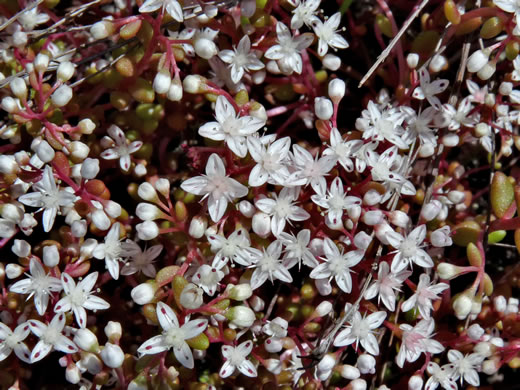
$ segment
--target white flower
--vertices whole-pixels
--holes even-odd
[[[211,250],[216,253],[211,266],[219,270],[226,265],[229,260],[244,266],[248,266],[251,265],[250,252],[250,244],[251,244],[248,231],[243,228],[239,228],[232,233],[227,239],[223,236],[219,234],[207,234],[207,238],[211,245]]]
[[[192,282],[202,288],[204,292],[210,296],[213,296],[217,289],[220,281],[224,276],[224,272],[219,269],[210,266],[206,264],[204,264],[198,268],[192,278]]]
[[[158,302],[156,309],[157,316],[160,324],[163,330],[162,334],[151,338],[145,342],[138,348],[138,352],[143,355],[156,354],[173,348],[174,355],[183,366],[191,370],[194,366],[194,363],[192,351],[186,341],[197,336],[206,329],[208,323],[206,319],[186,320],[182,326],[179,326],[179,322],[175,313],[170,307],[162,302]]]
[[[318,53],[320,57],[326,56],[329,46],[334,49],[345,49],[349,47],[348,43],[341,35],[337,33],[339,25],[341,21],[341,13],[337,12],[329,18],[323,23],[318,17],[314,17],[311,23],[315,34],[319,38],[318,47]]]
[[[430,282],[430,277],[426,274],[420,274],[419,281],[415,294],[413,295],[403,303],[401,307],[405,313],[415,307],[418,308],[421,315],[424,319],[430,319],[430,313],[433,308],[432,301],[440,299],[439,294],[450,286],[445,283],[440,283],[433,285]]]
[[[276,28],[277,36],[277,45],[272,46],[266,51],[265,56],[267,59],[277,60],[280,69],[283,73],[290,74],[294,72],[301,74],[303,66],[303,64],[300,52],[310,46],[314,39],[314,34],[310,33],[302,34],[293,38],[287,26],[281,22],[277,22]]]
[[[340,178],[336,177],[331,184],[327,194],[323,193],[319,193],[311,196],[312,201],[321,207],[327,210],[327,221],[334,225],[339,221],[342,221],[343,214],[343,210],[348,210],[361,205],[361,199],[354,196],[347,196],[344,191],[344,186]]]
[[[273,194],[273,198],[263,198],[256,201],[255,206],[261,211],[271,216],[271,230],[274,235],[279,236],[285,228],[286,222],[295,221],[303,221],[311,217],[309,213],[308,213],[302,208],[295,205],[297,199],[300,191],[299,187],[292,188],[284,187],[281,191],[279,195]]]
[[[101,157],[108,160],[119,159],[121,169],[125,172],[129,170],[131,162],[130,155],[131,154],[139,150],[144,143],[141,141],[134,141],[130,143],[126,139],[125,135],[121,129],[115,125],[112,125],[107,131],[111,139],[108,140],[115,142],[114,147],[106,150],[101,153]]]
[[[443,104],[440,115],[436,119],[436,125],[443,127],[448,127],[448,130],[453,131],[458,130],[461,126],[470,127],[474,127],[479,121],[480,117],[478,112],[475,112],[469,115],[473,108],[471,104],[471,97],[465,97],[459,104],[457,110],[450,104]]]
[[[238,46],[232,50],[222,50],[218,55],[226,63],[230,64],[231,74],[231,78],[234,83],[239,83],[246,71],[257,70],[264,68],[264,64],[258,59],[254,52],[251,52],[251,43],[248,35],[245,35],[239,42]]]
[[[451,363],[451,374],[453,379],[456,380],[460,378],[461,386],[464,379],[469,384],[476,387],[480,387],[480,381],[477,368],[481,366],[485,356],[477,353],[473,353],[468,355],[463,355],[459,350],[450,350],[448,353],[448,359]]]
[[[287,336],[288,322],[284,319],[280,317],[277,317],[271,321],[267,321],[267,323],[262,327],[262,331],[267,335],[279,339]]]
[[[367,352],[376,356],[379,354],[379,349],[378,342],[374,334],[374,330],[380,327],[386,317],[386,312],[382,311],[375,312],[366,316],[361,316],[360,311],[355,311],[353,318],[349,321],[351,325],[347,325],[346,328],[339,332],[334,341],[334,346],[341,347],[356,343],[356,350],[359,342]],[[345,311],[350,310],[350,304],[348,304],[348,309],[345,307]]]
[[[297,262],[299,270],[302,262],[307,266],[313,268],[319,265],[319,264],[312,252],[308,247],[311,234],[309,229],[304,229],[299,231],[296,237],[294,235],[282,232],[279,237],[279,241],[285,246],[283,260],[283,264],[289,269],[293,267]]]
[[[216,154],[212,154],[209,158],[206,167],[206,175],[204,175],[188,179],[181,184],[181,188],[185,191],[197,195],[204,195],[203,199],[208,198],[208,208],[211,218],[214,222],[218,222],[225,213],[228,203],[235,199],[247,195],[248,189],[237,181],[226,176],[226,170],[222,159]]]
[[[82,329],[86,326],[86,309],[91,310],[102,310],[107,309],[110,307],[109,303],[102,299],[91,294],[98,277],[98,272],[94,272],[88,275],[76,285],[71,276],[64,272],[61,276],[61,280],[65,296],[56,303],[54,310],[57,313],[63,313],[73,311],[77,322]]]
[[[356,153],[363,144],[363,141],[357,140],[345,141],[337,128],[333,128],[330,133],[330,146],[324,150],[323,155],[326,156],[332,156],[336,158],[342,166],[347,172],[351,172],[355,169],[352,160]]]
[[[415,362],[422,353],[439,353],[443,351],[444,347],[438,341],[430,339],[435,326],[433,319],[428,320],[424,319],[413,327],[408,324],[401,324],[400,328],[402,331],[402,343],[396,358],[397,365],[402,368],[405,362]]]
[[[240,117],[226,97],[222,96],[218,96],[215,108],[215,116],[218,122],[209,122],[199,128],[199,134],[203,137],[218,141],[224,140],[233,153],[242,158],[246,156],[247,152],[246,137],[251,135],[257,131],[265,125],[265,121],[259,119],[251,116],[246,116]]]
[[[38,6],[34,6],[31,10],[26,10],[31,7],[34,3],[32,4],[27,4],[26,9],[20,14],[18,18],[19,23],[22,25],[25,31],[32,31],[37,25],[45,23],[51,19],[47,13],[38,13]]]
[[[121,246],[122,251],[120,256],[128,258],[128,262],[125,263],[121,270],[121,275],[130,275],[141,272],[146,276],[150,278],[154,278],[156,274],[156,269],[152,263],[159,255],[163,248],[163,245],[155,245],[143,251],[139,245],[134,241],[130,240],[126,240]]]
[[[141,13],[146,13],[153,12],[161,8],[167,12],[172,18],[179,22],[183,22],[183,11],[181,6],[177,0],[147,0],[140,6],[139,11]]]
[[[5,360],[10,355],[13,350],[19,359],[27,363],[31,363],[30,358],[31,353],[27,345],[22,341],[26,339],[30,332],[28,324],[26,322],[17,326],[14,331],[2,322],[0,322],[0,361]]]
[[[257,164],[253,168],[250,173],[248,184],[253,187],[257,187],[266,183],[283,185],[288,177],[289,173],[286,163],[287,163],[289,151],[291,144],[290,137],[285,137],[266,145],[258,137],[247,137],[247,143],[248,149],[251,156]]]
[[[254,249],[251,250],[251,260],[253,264],[250,267],[255,269],[252,274],[250,283],[253,290],[263,285],[268,278],[272,283],[275,278],[284,282],[291,283],[293,279],[289,272],[280,259],[282,248],[281,242],[277,240],[271,243],[266,250],[264,247],[262,250]]]
[[[105,238],[105,242],[97,245],[93,252],[93,256],[98,259],[104,259],[105,261],[106,267],[113,279],[117,280],[119,276],[119,262],[122,258],[122,250],[120,240],[120,226],[119,221],[113,224]]]
[[[30,299],[34,294],[34,304],[39,315],[44,315],[48,306],[49,296],[52,292],[58,292],[62,290],[62,286],[60,280],[45,273],[44,269],[38,260],[33,256],[30,261],[30,274],[27,279],[21,280],[15,283],[10,287],[10,291],[20,294],[30,294],[26,299]]]
[[[23,204],[33,207],[39,207],[43,212],[42,218],[44,231],[49,232],[52,228],[60,206],[71,206],[77,197],[72,193],[68,191],[59,189],[56,184],[52,169],[49,165],[46,165],[43,171],[43,174],[41,180],[34,184],[32,188],[39,192],[34,192],[20,196],[18,199]]]
[[[364,255],[364,251],[358,250],[345,253],[341,252],[333,241],[328,237],[323,240],[323,250],[326,258],[321,258],[326,261],[319,265],[310,273],[310,277],[314,279],[330,279],[334,278],[338,286],[343,292],[350,293],[352,288],[352,280],[350,274],[352,268],[360,262]]]
[[[422,267],[429,268],[433,267],[434,264],[431,258],[425,250],[421,249],[424,245],[423,242],[426,237],[426,227],[424,224],[416,227],[406,238],[395,232],[389,236],[390,244],[397,250],[391,253],[396,253],[393,259],[391,267],[392,272],[396,273],[407,268],[408,265],[412,265],[414,263]]]
[[[440,110],[441,104],[439,99],[435,95],[442,93],[448,86],[450,82],[446,79],[435,80],[432,82],[430,82],[430,76],[428,70],[423,66],[419,71],[420,86],[416,87],[412,95],[416,99],[422,100],[426,99],[430,104],[438,110]]]
[[[226,378],[233,374],[236,369],[237,369],[243,374],[250,377],[257,377],[257,372],[255,366],[247,359],[253,348],[253,344],[251,340],[248,340],[235,347],[227,345],[222,345],[222,354],[225,361],[219,372],[219,376],[222,378]]]
[[[425,385],[425,390],[435,390],[439,384],[446,390],[456,390],[457,386],[450,374],[449,365],[445,365],[441,367],[435,362],[429,362],[427,367],[427,371],[431,376],[428,380]]]
[[[391,311],[395,311],[396,291],[401,291],[400,288],[403,283],[413,272],[405,270],[398,273],[390,273],[390,266],[385,262],[381,262],[379,265],[377,280],[372,283],[365,292],[365,299],[371,299],[378,295],[378,303],[382,300],[387,309]]]
[[[320,4],[321,0],[288,0],[292,5],[296,7],[292,12],[293,14],[291,21],[291,29],[300,29],[304,24],[311,27],[311,23],[314,18]]]
[[[400,109],[406,116],[405,120],[407,124],[404,138],[409,145],[418,138],[421,144],[427,143],[435,146],[437,143],[435,133],[437,129],[432,128],[433,124],[433,119],[437,112],[435,108],[429,106],[418,114],[415,110],[410,107],[405,106],[401,106]]]
[[[34,363],[42,359],[50,353],[54,349],[68,354],[78,352],[77,346],[68,338],[62,334],[65,324],[65,315],[61,313],[62,314],[56,314],[48,325],[33,319],[28,321],[31,332],[37,336],[40,339],[32,351],[30,359],[32,363]]]

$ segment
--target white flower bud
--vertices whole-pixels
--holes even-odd
[[[184,78],[183,83],[183,89],[188,93],[196,94],[199,93],[204,93],[206,89],[206,81],[202,76],[196,75],[189,75]]]
[[[43,260],[44,264],[48,267],[54,267],[59,264],[60,258],[58,247],[55,245],[51,245],[49,246],[44,246],[43,249]]]
[[[263,299],[256,295],[253,295],[249,300],[250,307],[255,311],[258,312],[264,310],[265,306],[265,302]]]
[[[203,305],[203,290],[192,283],[188,283],[183,289],[180,296],[180,304],[188,309],[196,309]]]
[[[352,390],[366,390],[367,388],[367,382],[363,379],[360,378],[353,380],[350,384]]]
[[[258,103],[253,105],[249,112],[249,115],[253,117],[261,120],[265,122],[266,122],[268,118],[267,113],[264,106]]]
[[[409,222],[409,218],[408,214],[402,211],[398,210],[395,210],[390,212],[388,218],[389,222],[398,227],[405,228],[408,226]]]
[[[481,122],[475,126],[475,131],[474,129],[475,136],[479,138],[488,136],[491,134],[491,130],[490,126],[486,123]]]
[[[99,164],[99,160],[97,159],[91,158],[87,158],[82,162],[80,173],[83,178],[88,180],[89,179],[93,179],[96,177],[100,170]]]
[[[90,148],[84,143],[79,141],[72,141],[69,146],[71,154],[71,156],[80,161],[86,159],[90,152]]]
[[[117,368],[121,366],[124,360],[124,354],[122,350],[119,345],[114,344],[110,343],[106,343],[103,349],[101,350],[100,355],[103,361],[108,367],[113,368]]]
[[[450,236],[451,232],[451,228],[447,225],[443,227],[438,229],[431,233],[430,238],[430,240],[433,246],[438,247],[442,247],[451,246],[452,244],[452,240]]]
[[[328,380],[332,374],[332,370],[324,370],[316,369],[315,376],[316,379],[321,382],[324,382]]]
[[[111,200],[107,200],[104,205],[104,209],[107,215],[112,218],[116,219],[117,218],[121,215],[122,209],[120,204]]]
[[[50,60],[48,56],[42,53],[39,53],[35,58],[33,62],[34,69],[38,72],[44,72],[47,70],[49,63]]]
[[[66,369],[65,372],[65,377],[68,382],[72,384],[78,384],[81,379],[81,373],[79,369],[76,364],[72,363],[71,363],[69,364],[68,364]]]
[[[364,223],[370,226],[378,225],[384,222],[384,216],[381,210],[371,210],[364,213],[362,219]]]
[[[73,93],[72,89],[67,85],[62,85],[56,90],[54,92],[51,97],[51,100],[54,105],[58,107],[62,107],[68,104],[71,99],[72,99]]]
[[[482,50],[478,50],[471,54],[471,55],[468,59],[467,66],[467,70],[472,73],[476,73],[480,71],[488,62],[491,51],[486,49]]]
[[[325,371],[329,371],[333,369],[336,364],[336,360],[334,356],[330,354],[326,354],[320,361],[317,366],[318,370]]]
[[[486,374],[487,375],[491,375],[495,374],[498,370],[497,364],[492,360],[487,360],[482,363],[482,372]]]
[[[485,105],[491,108],[495,106],[496,102],[496,98],[495,94],[491,93],[489,93],[485,95],[484,101]]]
[[[440,263],[437,267],[437,272],[440,278],[446,280],[450,280],[456,277],[462,272],[462,268],[448,263]]]
[[[206,217],[202,216],[196,216],[191,220],[189,228],[189,235],[194,238],[198,239],[204,236],[204,234],[207,228],[208,222]]]
[[[424,381],[422,377],[418,375],[412,375],[408,381],[408,390],[421,390],[423,386]]]
[[[13,94],[19,99],[23,101],[25,101],[27,97],[27,87],[26,83],[24,79],[20,77],[16,77],[11,80],[10,84],[10,88]]]
[[[8,279],[15,279],[19,277],[24,272],[24,268],[18,264],[12,263],[10,263],[6,265],[5,269],[5,273]]]
[[[343,229],[343,223],[341,219],[335,219],[332,221],[328,220],[330,219],[328,218],[325,219],[325,224],[329,229],[334,230],[338,230],[338,231]]]
[[[382,196],[377,190],[371,189],[364,194],[363,199],[363,204],[369,206],[374,206],[380,203]]]
[[[15,239],[13,245],[11,249],[13,253],[17,256],[22,258],[27,257],[28,257],[31,252],[31,246],[27,241],[23,240]]]
[[[322,317],[326,316],[328,314],[333,310],[333,306],[331,302],[327,301],[322,301],[315,309],[312,315],[313,318]]]
[[[151,184],[147,182],[144,182],[139,185],[138,190],[138,196],[145,201],[154,202],[154,203],[159,200],[158,197],[157,193],[155,189]]]
[[[237,301],[243,301],[250,298],[252,296],[253,292],[251,287],[249,283],[242,283],[235,286],[233,286],[229,289],[228,293],[230,298]]]
[[[281,351],[283,347],[283,343],[282,340],[276,337],[270,337],[265,340],[264,345],[266,351],[270,353],[276,353]]]
[[[101,360],[100,360],[98,356],[92,353],[83,353],[81,360],[77,363],[80,370],[85,371],[85,369],[89,373],[93,375],[99,374],[103,368],[103,364]]]
[[[249,218],[253,217],[253,216],[256,211],[256,209],[252,203],[246,200],[243,200],[239,202],[239,210],[242,214],[244,217]]]
[[[193,46],[197,55],[204,59],[208,60],[218,53],[218,50],[214,42],[206,38],[199,38],[194,40]]]
[[[491,343],[484,341],[477,343],[474,348],[474,352],[486,357],[490,357],[493,353],[493,349]]]
[[[454,147],[458,145],[459,141],[459,137],[457,134],[453,133],[451,133],[444,135],[442,138],[442,144],[447,147]]]
[[[315,113],[318,118],[324,120],[328,120],[332,117],[333,113],[333,106],[332,101],[324,97],[318,97],[316,98],[315,99]]]
[[[338,70],[340,68],[341,64],[341,59],[337,56],[333,54],[329,53],[327,54],[326,54],[322,60],[323,66],[327,69],[334,71]]]
[[[104,39],[113,34],[115,30],[114,27],[113,23],[110,22],[105,20],[106,21],[101,21],[97,22],[91,27],[90,32],[94,38],[94,39],[99,40]]]
[[[86,220],[77,220],[72,223],[71,228],[71,232],[74,237],[81,238],[85,236],[87,232],[87,224]]]
[[[432,157],[435,152],[435,145],[434,145],[430,143],[426,143],[422,145],[421,144],[419,151],[419,157],[424,158]]]
[[[357,366],[358,368],[362,374],[374,374],[375,372],[375,368],[376,362],[374,357],[368,354],[362,354],[358,357],[357,362]]]
[[[506,310],[506,314],[514,314],[518,313],[519,309],[519,300],[515,298],[511,297],[508,301]]]
[[[12,174],[17,172],[19,168],[16,160],[13,156],[9,155],[0,155],[0,173],[5,174]]]
[[[144,305],[151,302],[154,298],[157,287],[155,283],[142,283],[134,287],[131,291],[131,296],[135,303],[140,305]]]
[[[465,193],[463,191],[459,191],[453,190],[448,193],[448,199],[455,204],[458,204],[464,202],[466,197]]]
[[[253,217],[252,222],[252,230],[258,235],[263,238],[265,238],[270,235],[271,229],[271,221],[270,216],[262,212],[256,212]]]
[[[6,203],[2,205],[1,206],[1,217],[15,223],[19,223],[23,217],[23,210],[19,207],[11,203]]]
[[[354,244],[358,249],[365,250],[367,249],[372,241],[372,237],[365,232],[364,231],[360,231],[355,235],[354,240]]]
[[[153,82],[153,88],[156,93],[160,94],[164,94],[168,92],[171,84],[172,82],[171,76],[168,70],[166,69],[161,69],[156,75]]]
[[[448,62],[445,56],[439,54],[435,54],[432,58],[430,62],[429,67],[430,72],[435,73],[439,72],[444,69]]]
[[[13,34],[12,38],[13,46],[17,47],[18,48],[23,48],[27,45],[28,41],[28,37],[26,32],[21,31],[17,31]]]
[[[252,80],[255,85],[258,85],[263,84],[266,78],[267,74],[265,70],[255,71],[251,76],[252,76]]]
[[[498,296],[497,296],[493,299],[493,303],[496,311],[500,313],[504,313],[506,311],[507,307],[507,301],[505,297],[501,295]]]
[[[252,326],[256,318],[254,313],[249,307],[243,306],[235,306],[230,308],[226,311],[225,316],[234,326],[245,328]]]
[[[354,380],[360,377],[360,370],[355,367],[351,365],[343,365],[340,370],[340,375],[344,378],[350,380]]]
[[[75,65],[69,61],[61,62],[57,69],[57,78],[64,83],[71,79],[74,74],[75,70]]]
[[[1,104],[2,109],[7,112],[12,114],[18,112],[21,108],[21,104],[20,106],[19,100],[13,98],[9,96],[7,96],[2,99]]]
[[[181,101],[183,96],[183,89],[182,84],[179,78],[177,77],[172,81],[167,93],[167,99],[174,102]]]
[[[268,61],[266,65],[266,70],[271,73],[276,75],[281,73],[281,71],[276,61],[270,60],[272,61]]]
[[[267,370],[271,373],[275,375],[277,375],[281,373],[283,367],[279,359],[266,359],[265,361],[266,365],[265,366]]]
[[[141,220],[146,221],[151,221],[160,218],[163,214],[161,210],[156,206],[154,204],[148,203],[139,203],[137,206],[136,210],[136,214]]]
[[[330,281],[327,279],[316,279],[315,281],[315,285],[318,291],[321,296],[328,296],[332,291],[332,287]]]
[[[488,63],[484,65],[484,67],[480,69],[477,73],[477,75],[480,79],[484,81],[489,79],[492,77],[496,70],[496,64],[493,62],[488,62]]]
[[[472,302],[473,304],[472,296],[468,296],[467,292],[461,294],[455,298],[452,304],[456,316],[459,320],[463,320],[470,314],[472,307]]]
[[[87,119],[82,119],[78,124],[78,126],[82,133],[83,134],[87,135],[92,134],[96,126],[94,122],[90,119],[86,118]]]
[[[507,82],[503,81],[500,85],[499,88],[499,93],[505,96],[509,96],[513,90],[513,85],[511,82]]]
[[[407,64],[410,69],[415,69],[417,66],[419,62],[420,57],[419,56],[417,53],[409,53],[407,56],[406,60]]]
[[[345,94],[346,89],[346,85],[344,81],[338,78],[334,78],[336,79],[331,80],[328,85],[328,94],[330,98],[334,104],[339,104],[339,103],[344,96]]]
[[[484,334],[485,332],[483,328],[478,324],[472,324],[467,330],[468,337],[473,340],[476,341],[480,340],[480,339]]]
[[[81,349],[85,351],[94,353],[98,351],[99,347],[97,336],[91,331],[87,328],[81,328],[76,331],[73,341],[76,345]]]
[[[434,200],[424,206],[421,212],[421,218],[428,222],[436,218],[442,208],[442,204],[439,200]]]
[[[168,179],[162,178],[160,178],[156,180],[155,185],[155,189],[162,195],[166,198],[170,197],[169,196],[170,190],[170,183]]]

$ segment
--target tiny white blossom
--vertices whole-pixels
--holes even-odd
[[[247,359],[253,348],[253,341],[248,340],[235,347],[227,345],[223,345],[221,350],[225,361],[219,372],[219,376],[222,378],[226,378],[233,374],[236,369],[237,369],[243,374],[250,377],[257,377],[257,371],[254,365]]]
[[[14,351],[17,357],[24,362],[31,363],[30,358],[31,351],[23,341],[26,339],[30,332],[28,323],[21,323],[13,331],[12,329],[0,321],[0,361],[4,360]]]
[[[439,110],[441,106],[440,100],[435,95],[443,92],[448,86],[450,82],[446,79],[433,80],[435,81],[431,82],[430,79],[430,75],[427,69],[423,66],[419,71],[420,86],[416,87],[412,95],[416,99],[422,100],[426,99],[432,106]]]
[[[398,250],[391,252],[396,254],[393,259],[391,269],[395,273],[403,270],[414,263],[422,267],[429,268],[435,266],[430,256],[422,247],[424,247],[423,241],[426,237],[426,227],[424,224],[418,226],[405,237],[395,232],[389,236],[390,244]]]
[[[402,331],[402,342],[396,360],[397,365],[402,368],[404,365],[405,361],[414,362],[419,358],[422,353],[431,353],[433,354],[442,352],[445,348],[438,341],[431,339],[435,324],[433,319],[428,320],[424,319],[413,327],[408,324],[401,324],[400,328]]]
[[[458,350],[450,350],[448,353],[448,359],[451,364],[451,374],[453,379],[456,380],[460,379],[461,386],[464,380],[469,384],[476,387],[480,387],[480,379],[478,374],[478,370],[485,358],[485,356],[478,353],[475,353],[464,355]]]
[[[310,26],[318,10],[321,0],[289,0],[289,2],[296,8],[292,11],[293,15],[291,21],[291,29],[297,29],[301,28],[304,24]]]
[[[406,270],[396,273],[391,273],[389,264],[385,262],[380,262],[378,270],[378,278],[370,285],[366,291],[365,296],[366,299],[371,299],[378,295],[378,304],[381,300],[388,310],[395,311],[396,291],[401,292],[400,288],[403,283],[413,272]]]
[[[294,235],[282,232],[279,237],[280,242],[284,245],[285,249],[284,248],[283,264],[289,269],[298,263],[299,270],[302,263],[310,268],[314,268],[319,265],[319,264],[314,255],[309,248],[311,234],[309,229],[304,229],[299,231],[296,237]]]
[[[218,222],[223,216],[226,210],[228,203],[235,199],[247,195],[248,191],[247,187],[241,184],[236,180],[226,176],[226,170],[223,161],[218,155],[214,153],[209,158],[206,167],[206,175],[196,177],[186,180],[181,184],[181,188],[185,191],[197,195],[204,195],[203,199],[208,198],[208,208],[211,218],[214,222]]]
[[[415,307],[418,308],[421,315],[424,319],[430,319],[430,313],[433,308],[432,301],[440,299],[439,294],[450,286],[445,283],[440,283],[433,285],[430,281],[429,275],[421,273],[415,294],[413,295],[403,303],[401,307],[404,312],[408,311]]]
[[[65,315],[62,313],[55,315],[49,324],[45,324],[40,321],[32,319],[28,321],[31,332],[37,336],[40,339],[32,351],[30,359],[32,363],[39,361],[45,357],[54,349],[68,354],[78,352],[78,348],[74,342],[62,334],[65,324]]]
[[[348,42],[337,32],[341,19],[341,13],[338,12],[333,15],[323,22],[318,18],[314,17],[311,23],[315,34],[319,38],[318,47],[318,53],[320,57],[326,56],[329,46],[334,49],[345,49],[349,47]]]
[[[130,275],[141,272],[146,276],[150,278],[154,278],[156,274],[156,270],[153,264],[153,262],[159,255],[163,248],[163,245],[155,245],[148,248],[143,251],[139,245],[134,241],[130,240],[126,240],[121,246],[122,251],[120,256],[128,258],[128,260],[121,269],[121,275]]]
[[[119,262],[122,258],[122,253],[120,233],[120,226],[119,221],[113,224],[105,238],[104,243],[98,244],[93,252],[93,256],[98,259],[104,259],[106,267],[113,279],[117,280],[119,276]]]
[[[51,19],[47,13],[38,13],[38,6],[34,6],[32,9],[28,10],[26,9],[19,15],[18,20],[23,27],[25,31],[31,31],[38,25],[48,22]],[[34,3],[28,4],[26,8],[30,8]]]
[[[336,177],[332,182],[328,191],[327,194],[323,193],[316,194],[311,197],[312,201],[321,207],[327,210],[327,219],[330,224],[335,224],[339,221],[342,221],[343,211],[351,209],[357,206],[361,206],[361,199],[354,196],[348,196],[345,192],[343,183],[339,177]]]
[[[208,323],[207,319],[185,320],[184,324],[180,326],[175,312],[167,305],[162,302],[158,302],[156,309],[157,316],[160,324],[163,330],[162,334],[151,338],[145,342],[138,348],[138,352],[143,355],[156,354],[173,348],[174,355],[183,366],[191,370],[194,366],[194,361],[192,352],[186,341],[197,336],[206,329]]]
[[[218,55],[222,60],[230,65],[232,82],[239,83],[246,71],[257,70],[263,69],[265,65],[259,60],[254,52],[251,52],[251,44],[249,36],[245,35],[239,42],[238,46],[232,50],[221,50]]]
[[[352,159],[354,158],[355,154],[363,144],[363,141],[357,140],[345,141],[337,128],[333,128],[330,133],[330,146],[324,150],[323,155],[326,156],[334,156],[344,169],[348,172],[352,172],[354,169],[354,165]]]
[[[408,144],[412,144],[418,137],[421,144],[427,143],[436,146],[437,143],[433,121],[434,117],[438,111],[434,108],[429,106],[418,114],[412,107],[402,106],[401,111],[406,115],[405,120],[407,124],[404,136]]]
[[[110,148],[102,152],[100,156],[103,158],[108,160],[119,159],[121,169],[125,172],[129,170],[131,162],[130,154],[131,154],[137,151],[142,147],[143,143],[142,141],[134,141],[129,143],[121,129],[115,125],[111,125],[107,132],[115,144],[113,148]]]
[[[212,267],[219,269],[223,268],[228,262],[230,260],[235,263],[245,266],[251,265],[250,252],[250,246],[251,244],[248,231],[242,227],[236,230],[227,238],[222,235],[214,233],[207,234],[207,238],[211,246],[211,250],[215,253],[212,263]]]
[[[174,19],[179,22],[183,22],[183,11],[181,6],[177,0],[147,0],[140,6],[139,11],[141,13],[147,13],[156,11],[160,8],[165,11]]]
[[[456,390],[457,386],[450,374],[449,365],[445,365],[441,367],[435,362],[429,362],[427,368],[427,372],[431,375],[425,385],[425,390],[435,390],[439,384],[446,390]]]
[[[224,272],[219,269],[210,266],[206,264],[202,264],[196,271],[192,278],[192,282],[202,288],[204,292],[210,296],[213,296],[217,289],[220,281],[224,278]]]
[[[276,279],[289,283],[293,280],[291,275],[280,259],[282,248],[281,242],[277,240],[268,245],[267,249],[263,248],[262,250],[252,249],[251,256],[252,264],[250,267],[255,269],[252,274],[250,283],[253,290],[264,284],[268,278],[272,283]]]
[[[266,183],[283,185],[290,174],[287,166],[289,151],[291,144],[290,137],[285,137],[275,141],[265,146],[260,139],[256,137],[247,137],[247,143],[248,149],[251,156],[257,164],[253,168],[250,173],[248,184],[253,187],[257,187]]]

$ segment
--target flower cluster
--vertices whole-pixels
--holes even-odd
[[[150,0],[73,3],[47,0],[32,2],[4,2],[0,7],[0,138],[0,284],[0,387],[12,389],[75,385],[79,388],[161,389],[290,388],[303,389],[453,389],[512,382],[511,369],[520,367],[519,297],[520,209],[520,133],[520,6],[516,0],[419,2],[412,9],[407,1],[251,0]]]

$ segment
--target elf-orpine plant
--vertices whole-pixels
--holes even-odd
[[[50,0],[31,2],[0,1],[0,136],[4,142],[0,146],[0,387],[7,389],[63,388],[174,389],[436,389],[516,387],[515,371],[520,365],[519,289],[520,215],[519,125],[520,121],[520,7],[515,0],[463,2],[446,1],[250,0],[160,0],[69,2]]]

